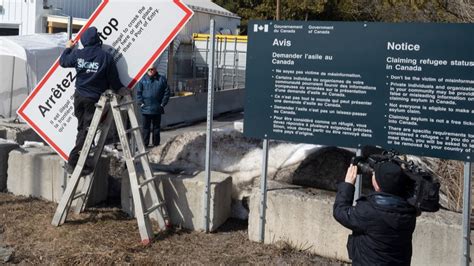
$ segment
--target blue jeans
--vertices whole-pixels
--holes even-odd
[[[158,146],[160,143],[160,132],[161,118],[161,114],[154,114],[156,115],[148,114],[143,114],[143,133],[144,145],[147,146],[150,142],[150,133],[154,134],[153,135],[152,137],[153,145],[154,146]]]

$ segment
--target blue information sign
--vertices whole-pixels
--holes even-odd
[[[250,137],[349,147],[359,147],[365,145],[379,145],[387,149],[394,149],[404,153],[460,160],[471,161],[474,149],[474,24],[401,23],[397,24],[382,23],[271,21],[250,21],[249,26],[246,83],[246,96],[244,134]]]

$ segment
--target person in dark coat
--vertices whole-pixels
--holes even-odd
[[[78,121],[77,133],[75,145],[69,154],[67,170],[70,174],[74,170],[80,155],[79,153],[83,146],[87,135],[87,130],[92,120],[95,109],[95,104],[99,99],[102,93],[111,88],[113,90],[118,92],[123,86],[119,78],[117,68],[113,59],[113,56],[102,49],[102,43],[95,27],[89,27],[81,36],[80,40],[84,49],[73,49],[75,45],[71,40],[66,44],[66,48],[60,56],[59,63],[64,68],[74,67],[76,70],[76,89],[74,95],[74,114]],[[82,174],[90,173],[92,170],[90,165],[86,165]]]
[[[412,253],[412,235],[415,229],[417,213],[416,208],[410,205],[404,198],[407,179],[399,165],[389,161],[375,164],[372,182],[375,192],[366,197],[362,197],[358,199],[355,206],[353,206],[354,186],[357,174],[357,166],[351,164],[348,169],[345,180],[338,185],[338,190],[333,210],[333,216],[340,224],[352,231],[347,244],[348,253],[353,265],[410,265]]]
[[[144,144],[147,145],[150,143],[150,133],[152,133],[153,146],[157,146],[160,145],[160,135],[161,115],[164,114],[164,108],[168,102],[170,95],[170,91],[165,77],[157,73],[156,69],[154,67],[150,67],[147,72],[147,74],[140,80],[136,91],[138,104],[141,106],[141,110],[143,117],[143,132]]]

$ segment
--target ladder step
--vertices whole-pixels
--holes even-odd
[[[76,194],[73,198],[73,200],[80,198],[85,196],[85,193],[80,193]]]
[[[128,101],[120,103],[114,106],[114,108],[119,108],[123,106],[134,104],[136,101],[132,100],[133,101]]]
[[[148,154],[149,152],[150,151],[145,151],[145,152],[137,154],[133,157],[133,160],[135,160]]]
[[[132,132],[136,130],[138,130],[142,127],[138,126],[136,127],[134,127],[126,130],[125,133],[127,134]]]
[[[140,187],[141,188],[150,183],[158,179],[159,177],[157,176],[155,176],[151,178],[146,180],[139,185]]]
[[[151,214],[152,212],[160,207],[164,206],[164,202],[160,202],[162,203],[158,203],[154,205],[143,214],[146,216],[147,216]]]

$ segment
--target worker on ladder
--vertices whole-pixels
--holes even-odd
[[[70,175],[73,171],[79,158],[79,153],[83,146],[91,122],[95,111],[95,105],[98,101],[102,93],[110,88],[115,91],[125,95],[128,91],[122,84],[119,78],[117,68],[112,55],[102,49],[102,42],[95,27],[90,27],[79,37],[84,49],[74,49],[75,43],[71,40],[67,41],[66,48],[60,56],[59,62],[62,67],[76,69],[76,89],[74,95],[74,114],[78,121],[77,134],[74,148],[70,152],[66,170]],[[92,167],[86,163],[82,173],[85,174],[92,172]]]
[[[78,120],[78,131],[75,146],[70,153],[66,171],[70,173],[70,177],[52,220],[52,225],[58,226],[64,223],[72,205],[75,205],[75,213],[81,213],[86,206],[93,182],[95,167],[103,150],[108,132],[112,123],[115,123],[123,150],[123,157],[126,163],[131,189],[135,213],[142,242],[145,246],[150,243],[154,237],[151,219],[156,219],[161,230],[166,230],[170,223],[164,199],[158,188],[157,183],[161,182],[159,176],[155,176],[151,170],[146,149],[143,140],[135,110],[136,106],[128,90],[122,86],[118,76],[118,72],[112,56],[101,49],[101,41],[94,26],[86,30],[80,38],[84,48],[79,50],[73,50],[74,43],[69,41],[66,49],[60,57],[60,65],[64,67],[75,67],[77,72],[76,89],[74,96],[74,113]],[[90,152],[100,125],[102,126],[100,136],[92,153]],[[126,130],[124,123],[127,116],[131,127]],[[150,197],[151,203],[145,202],[145,191]],[[132,148],[129,141],[134,141],[136,145]],[[121,113],[126,111],[126,117]],[[101,118],[105,118],[103,124]]]

